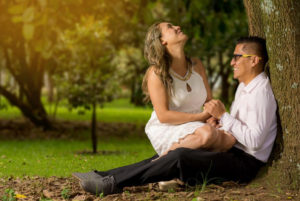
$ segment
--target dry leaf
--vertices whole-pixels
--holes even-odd
[[[43,190],[43,194],[46,198],[50,198],[54,197],[54,193],[47,190]]]

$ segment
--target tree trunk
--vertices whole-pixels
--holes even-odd
[[[97,153],[97,142],[96,127],[97,123],[96,116],[96,103],[93,103],[92,106],[92,114],[91,129],[91,137],[92,143],[93,153]]]
[[[48,130],[52,128],[52,125],[47,116],[47,114],[43,107],[41,108],[38,107],[38,106],[35,108],[33,108],[21,101],[18,97],[11,93],[1,86],[0,87],[0,94],[2,94],[10,103],[10,104],[19,108],[24,116],[28,118],[33,124],[39,127],[43,127],[46,130]]]
[[[4,50],[5,65],[8,70],[13,77],[15,82],[19,87],[19,97],[15,94],[13,90],[8,91],[8,89],[0,85],[0,93],[14,106],[18,107],[21,111],[23,115],[27,118],[35,125],[39,127],[42,127],[47,130],[52,128],[52,125],[48,118],[47,113],[41,100],[41,90],[43,85],[44,65],[44,61],[41,56],[37,54],[33,54],[30,64],[24,60],[26,57],[24,45],[23,43],[20,49],[16,48],[14,53],[9,53],[8,48]],[[19,55],[17,65],[14,59],[14,54]]]
[[[283,152],[279,154],[281,156],[277,161],[273,161],[272,166],[268,169],[268,173],[266,176],[277,189],[279,187],[299,190],[300,182],[300,122],[300,75],[299,71],[300,61],[300,19],[300,0],[244,0],[244,2],[248,17],[250,35],[260,36],[266,38],[269,57],[270,75],[272,87],[278,104],[279,112],[281,123],[283,139]],[[277,148],[281,145],[276,144]],[[279,134],[276,139],[280,138]]]
[[[49,72],[48,72],[46,77],[47,81],[47,89],[48,101],[49,103],[53,103],[54,101],[54,82],[52,76],[53,75]]]

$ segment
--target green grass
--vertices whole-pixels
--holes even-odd
[[[118,99],[109,103],[105,103],[104,108],[98,108],[97,113],[97,120],[104,122],[120,122],[141,124],[145,124],[149,119],[153,108],[147,107],[137,107],[129,103],[129,99]],[[70,110],[65,102],[62,102],[57,109],[56,117],[55,118],[59,120],[82,121],[89,121],[91,117],[91,110],[83,110],[82,108],[74,109]],[[0,109],[0,119],[17,119],[22,118],[22,115],[18,108],[9,106],[5,109]],[[52,104],[45,103],[45,107],[48,112],[49,116],[53,117],[54,105]],[[5,103],[5,100],[2,99],[2,102]]]
[[[133,138],[121,140],[116,138],[101,140],[98,144],[99,150],[114,151],[118,151],[121,153],[106,155],[96,155],[78,154],[78,152],[91,149],[90,141],[78,141],[56,140],[44,140],[4,141],[0,141],[0,177],[6,177],[13,176],[17,177],[28,176],[42,176],[46,177],[53,176],[61,176],[66,177],[70,176],[72,172],[83,172],[90,171],[94,169],[101,170],[105,170],[133,163],[142,160],[155,154],[155,153],[151,145],[147,139]]]
[[[144,138],[131,137],[127,139],[114,138],[106,139],[100,139],[98,146],[98,150],[117,151],[121,153],[106,155],[88,155],[78,154],[78,152],[86,150],[91,150],[91,144],[90,140],[83,141],[75,140],[28,140],[0,141],[0,177],[6,177],[13,176],[17,177],[38,175],[47,177],[52,176],[70,176],[72,172],[83,172],[95,169],[101,170],[105,170],[133,163],[144,159],[151,156],[155,153],[148,139]],[[119,99],[112,102],[105,104],[104,108],[98,108],[97,115],[98,121],[107,122],[122,122],[140,124],[145,124],[150,117],[153,108],[145,107],[137,107],[129,103],[129,99]],[[79,114],[83,109],[77,109],[69,110],[65,101],[62,101],[57,109],[56,119],[74,121],[78,120],[83,121],[89,121],[91,116],[91,111],[86,110],[83,114]],[[8,106],[8,107],[0,110],[0,119],[19,119],[23,118],[19,110],[15,107]],[[45,102],[45,107],[50,117],[53,112],[54,106]],[[8,105],[3,98],[1,104]],[[90,135],[88,130],[83,135]]]

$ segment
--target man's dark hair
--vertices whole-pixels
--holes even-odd
[[[243,48],[243,51],[248,52],[250,51],[255,53],[258,56],[262,58],[262,64],[264,68],[265,66],[265,65],[268,61],[268,56],[266,46],[266,40],[262,38],[255,36],[250,36],[248,37],[242,37],[237,40],[236,45],[241,44],[245,44]]]

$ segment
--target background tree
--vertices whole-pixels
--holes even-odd
[[[97,153],[97,137],[96,133],[97,115],[97,105],[103,106],[103,104],[109,100],[112,100],[116,87],[114,87],[115,69],[112,63],[114,55],[114,48],[108,39],[110,32],[107,27],[104,20],[97,20],[92,16],[85,16],[87,17],[82,17],[81,22],[76,24],[75,28],[67,30],[61,34],[62,45],[57,53],[57,56],[60,61],[59,65],[64,75],[59,77],[62,84],[60,88],[59,88],[67,99],[72,107],[75,108],[80,107],[86,109],[92,109],[91,124],[91,134],[93,153]]]
[[[0,23],[2,28],[0,35],[0,45],[6,68],[13,77],[14,81],[17,83],[18,89],[10,88],[4,85],[0,85],[0,93],[13,105],[19,108],[25,116],[29,118],[34,124],[47,128],[52,127],[47,117],[47,114],[41,101],[41,91],[45,67],[47,60],[51,54],[51,47],[53,43],[53,29],[45,30],[45,28],[49,25],[47,20],[48,14],[45,10],[45,5],[41,2],[31,3],[28,1],[15,2],[9,1],[0,1],[0,13],[1,11]]]
[[[300,91],[300,75],[299,71],[300,61],[300,19],[300,1],[296,0],[288,0],[284,1],[276,0],[263,1],[257,0],[244,0],[244,2],[248,16],[250,35],[259,36],[267,39],[267,48],[270,59],[269,60],[271,83],[278,105],[284,141],[283,146],[283,152],[279,154],[280,158],[277,162],[274,162],[269,170],[268,178],[272,181],[271,184],[276,186],[289,188],[299,190],[300,184],[300,137],[299,133],[300,129],[300,101],[299,97]],[[282,145],[278,144],[275,146],[279,147]],[[282,136],[279,132],[279,139]]]
[[[49,101],[56,100],[56,106],[62,97],[56,89],[66,83],[57,83],[51,78],[65,76],[61,69],[68,69],[62,66],[71,65],[67,60],[62,60],[57,53],[64,44],[60,38],[61,34],[68,30],[76,30],[76,24],[88,16],[93,16],[95,21],[106,21],[106,26],[110,32],[107,38],[115,49],[115,54],[112,65],[124,74],[119,76],[118,85],[130,90],[130,100],[137,105],[143,105],[142,98],[141,81],[148,66],[143,56],[144,37],[148,27],[155,21],[169,21],[181,25],[183,29],[190,37],[190,41],[186,48],[190,56],[196,56],[201,58],[206,67],[211,85],[217,93],[215,95],[222,96],[226,103],[232,98],[232,90],[227,90],[236,84],[228,79],[232,73],[229,62],[232,51],[234,39],[241,35],[245,35],[248,29],[241,29],[246,22],[245,14],[241,7],[241,0],[235,2],[229,1],[218,1],[214,0],[192,1],[187,0],[173,1],[167,0],[161,1],[139,0],[130,1],[124,0],[105,0],[101,1],[95,0],[84,1],[80,0],[67,1],[53,0],[25,0],[23,1],[0,1],[0,23],[4,30],[0,32],[0,58],[2,58],[3,73],[8,74],[12,82],[1,82],[0,87],[0,93],[14,106],[18,107],[26,117],[32,121],[35,125],[47,128],[52,127],[47,112],[41,99],[45,75],[47,77]],[[69,69],[66,75],[74,69]]]
[[[186,21],[191,22],[185,24],[186,29],[192,38],[192,41],[189,46],[192,55],[201,57],[206,67],[211,87],[220,93],[217,94],[227,106],[232,101],[237,83],[232,77],[232,69],[230,63],[235,42],[238,38],[247,34],[247,25],[246,16],[242,9],[243,9],[243,5],[242,1],[218,1],[214,0],[212,1],[200,1],[202,2],[192,1],[186,4],[187,14]]]
[[[47,129],[52,127],[42,101],[41,101],[44,73],[50,69],[55,68],[54,61],[53,52],[57,44],[57,37],[60,32],[68,27],[73,26],[74,22],[79,21],[81,15],[96,8],[83,6],[83,2],[79,0],[64,2],[57,0],[50,1],[44,0],[5,1],[0,1],[0,22],[1,26],[0,39],[0,49],[5,68],[12,77],[17,86],[12,88],[7,85],[0,85],[0,94],[4,96],[10,103],[10,104],[19,108],[23,115],[37,126],[41,126]]]
[[[55,94],[51,94],[55,87],[55,83],[51,81],[56,68],[59,68],[56,57],[53,53],[59,45],[58,36],[66,29],[71,28],[78,22],[82,16],[91,15],[98,19],[109,19],[108,25],[112,30],[110,37],[113,44],[116,48],[120,47],[128,38],[126,36],[126,24],[123,26],[124,19],[131,19],[130,16],[134,16],[136,12],[136,2],[109,0],[100,1],[96,0],[84,1],[78,0],[70,1],[50,0],[39,0],[7,1],[0,1],[0,22],[2,29],[0,33],[0,56],[2,60],[2,65],[13,79],[13,85],[0,85],[0,94],[4,96],[12,105],[18,107],[24,115],[37,126],[42,126],[46,128],[52,127],[47,113],[41,100],[42,91],[45,72],[47,72],[51,87],[50,92],[51,100]]]
[[[155,15],[157,8],[157,2],[146,0],[138,0],[134,1],[125,1],[125,3],[118,3],[118,12],[114,14],[113,19],[113,24],[121,24],[111,28],[113,34],[111,37],[118,52],[115,58],[115,64],[120,68],[121,74],[120,84],[124,86],[129,89],[130,95],[130,102],[140,106],[145,104],[143,101],[143,94],[141,86],[142,81],[143,77],[148,65],[144,58],[143,54],[144,42],[145,35],[149,26],[157,19]],[[117,33],[119,35],[114,35]],[[115,4],[114,7],[116,9]]]

